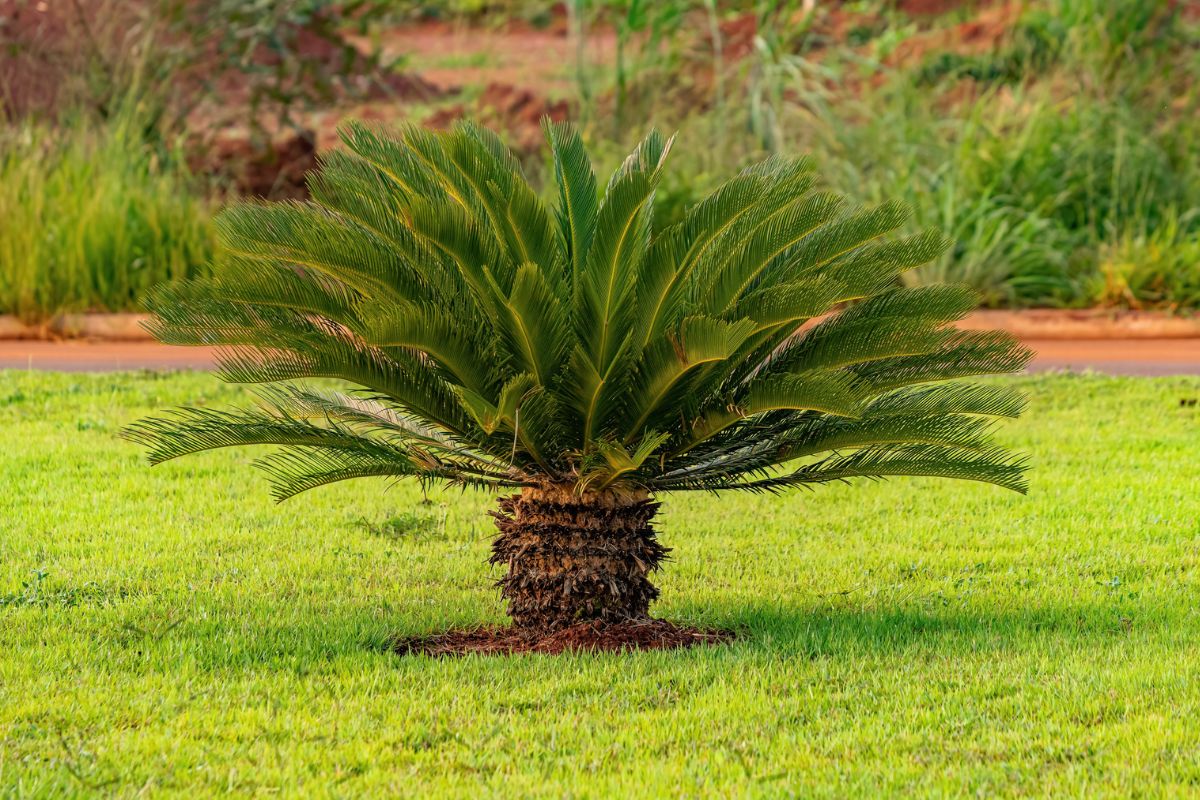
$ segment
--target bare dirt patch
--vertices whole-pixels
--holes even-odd
[[[458,104],[440,109],[425,120],[424,124],[435,129],[447,129],[460,119],[470,118],[486,126],[503,130],[509,134],[511,146],[522,153],[535,153],[543,141],[540,125],[543,116],[557,122],[567,120],[571,111],[566,100],[552,101],[529,90],[507,84],[489,83],[473,106]]]
[[[1024,4],[1010,0],[983,8],[973,17],[950,27],[934,29],[920,33],[901,42],[886,61],[888,67],[897,68],[919,64],[931,54],[944,52],[962,55],[977,55],[995,51],[1009,34],[1019,20]]]
[[[906,14],[920,16],[934,16],[948,13],[964,7],[973,8],[978,4],[974,2],[969,3],[965,0],[897,0],[896,9]]]
[[[521,86],[542,94],[565,94],[573,88],[577,45],[561,23],[542,30],[514,24],[495,29],[483,28],[466,24],[429,22],[402,26],[381,32],[378,43],[387,58],[404,58],[414,65],[418,65],[421,78],[448,91],[463,86],[497,83]],[[583,53],[586,63],[593,69],[598,65],[610,65],[615,61],[616,35],[609,29],[593,29],[588,31]]]
[[[306,176],[317,164],[315,134],[311,131],[288,130],[266,142],[256,141],[249,131],[243,129],[224,133],[215,137],[205,147],[195,146],[189,164],[194,173],[221,177],[229,181],[239,195],[267,199],[307,199]]]
[[[664,650],[723,644],[733,640],[736,635],[729,631],[680,626],[665,620],[653,619],[615,623],[583,622],[539,638],[505,627],[494,627],[452,631],[426,636],[399,638],[390,643],[391,649],[402,655],[420,654],[441,657],[475,654],[486,655],[503,655],[521,653],[557,654],[567,652],[622,652],[642,650]]]

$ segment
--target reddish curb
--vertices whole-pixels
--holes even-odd
[[[0,315],[0,340],[31,340],[82,339],[106,341],[148,342],[153,340],[141,325],[150,317],[146,314],[124,313],[89,313],[85,314],[60,314],[41,324],[25,324],[13,315]]]
[[[1024,340],[1083,340],[1200,339],[1200,315],[1172,315],[1161,312],[1135,311],[1034,309],[1013,311],[983,310],[972,313],[958,325],[964,330],[1005,330]],[[153,340],[143,327],[149,315],[128,313],[104,314],[61,314],[40,325],[25,324],[12,315],[0,315],[0,340],[43,340],[76,339],[121,342],[149,342]]]
[[[960,323],[958,327],[969,330],[1005,330],[1024,340],[1060,340],[1187,339],[1200,338],[1200,315],[1175,316],[1160,312],[1135,311],[1032,309],[1019,311],[981,310],[973,313]]]

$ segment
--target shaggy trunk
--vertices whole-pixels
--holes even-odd
[[[615,490],[577,494],[561,487],[525,488],[521,494],[499,499],[500,511],[493,512],[500,534],[493,544],[492,563],[505,565],[508,573],[498,582],[515,626],[531,633],[547,633],[586,620],[614,621],[647,618],[649,605],[659,594],[648,578],[669,551],[657,541],[650,522],[658,507],[645,493]]]

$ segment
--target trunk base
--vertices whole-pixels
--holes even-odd
[[[648,620],[649,605],[659,594],[648,578],[669,551],[658,542],[650,522],[658,507],[644,492],[617,491],[576,493],[560,487],[525,489],[521,494],[499,499],[500,510],[492,513],[500,533],[493,545],[492,563],[506,566],[507,572],[498,582],[515,629],[535,638],[584,622],[612,623]]]

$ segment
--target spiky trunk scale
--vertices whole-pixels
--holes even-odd
[[[492,563],[508,568],[499,583],[514,626],[534,634],[554,631],[583,620],[616,621],[647,618],[649,605],[659,594],[649,579],[669,550],[660,544],[650,523],[659,506],[644,492],[621,490],[575,493],[564,487],[526,488],[520,494],[499,499],[500,510],[492,512],[500,533],[493,545]]]

